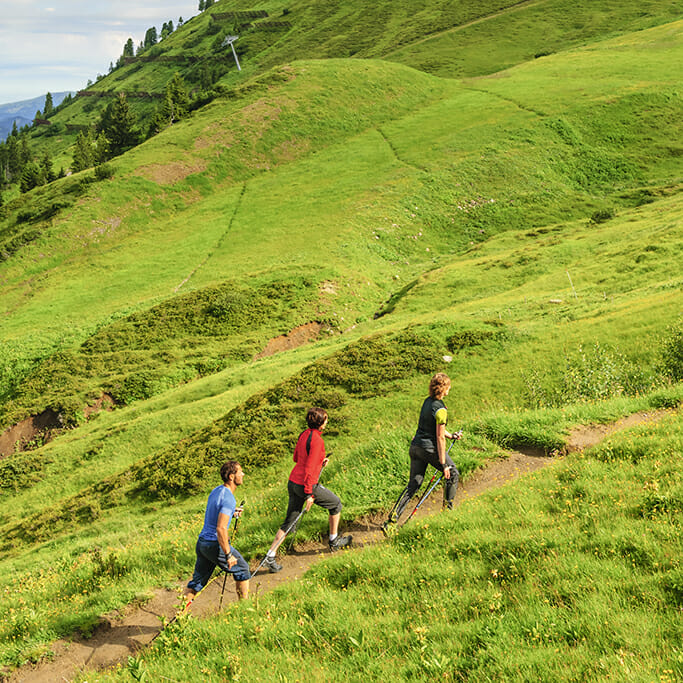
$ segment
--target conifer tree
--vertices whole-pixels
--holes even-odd
[[[94,160],[95,164],[99,164],[105,162],[110,156],[109,142],[103,132],[100,132],[94,140]]]
[[[40,167],[36,163],[31,161],[25,165],[22,171],[20,181],[20,191],[23,193],[27,192],[43,183],[43,176]]]
[[[7,160],[6,164],[7,170],[7,181],[12,182],[17,177],[22,166],[19,151],[19,145],[17,136],[13,135],[8,136],[6,144],[7,148]]]
[[[125,57],[134,57],[134,47],[132,38],[128,38],[124,46],[122,56]]]
[[[52,159],[47,151],[45,151],[40,162],[40,168],[43,180],[43,183],[49,183],[55,180],[57,176],[55,172],[54,172]]]
[[[153,46],[157,44],[158,38],[156,27],[153,27],[148,28],[145,35],[144,44],[144,49],[148,49]]]
[[[173,123],[178,120],[186,116],[188,112],[190,100],[183,78],[179,72],[175,72],[174,76],[166,86],[164,104],[163,110],[169,123]]]
[[[46,119],[50,117],[53,113],[54,108],[52,96],[50,92],[47,92],[45,100],[43,113]]]
[[[77,136],[74,149],[72,164],[72,172],[78,172],[90,168],[94,162],[94,154],[92,136],[89,130],[87,131],[80,131]]]
[[[180,73],[176,72],[171,80],[166,86],[163,104],[157,109],[150,122],[147,137],[151,137],[170,125],[186,116],[189,110],[190,98],[184,81]]]
[[[137,144],[139,136],[135,128],[136,120],[135,114],[131,110],[124,93],[120,93],[106,108],[102,113],[97,131],[103,133],[109,144],[109,156],[116,156]]]
[[[24,134],[20,137],[19,152],[19,161],[22,168],[32,160],[32,155],[28,145],[28,140],[26,134]]]

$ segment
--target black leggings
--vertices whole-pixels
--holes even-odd
[[[303,509],[305,502],[308,497],[304,490],[304,486],[293,482],[289,479],[288,484],[289,503],[285,520],[281,527],[281,530],[287,532]],[[342,504],[338,496],[320,484],[316,484],[312,489],[315,504],[328,510],[330,515],[339,514],[342,508]]]
[[[445,480],[444,493],[444,503],[448,504],[454,499],[459,479],[459,473],[453,461],[448,454],[445,458],[445,466],[440,465],[437,452],[428,451],[415,444],[411,444],[409,452],[410,460],[410,474],[409,481],[398,502],[394,517],[398,519],[411,499],[422,485],[427,467],[431,465],[441,472],[445,467],[450,467],[450,479]]]

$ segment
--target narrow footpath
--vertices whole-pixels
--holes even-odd
[[[179,609],[179,590],[159,589],[148,603],[131,609],[123,614],[118,612],[104,617],[104,622],[89,639],[60,640],[53,644],[54,657],[35,666],[28,665],[17,670],[7,679],[8,683],[51,683],[67,681],[86,670],[96,670],[114,666],[148,645],[162,629],[162,625],[174,617]],[[491,463],[474,474],[458,487],[455,502],[456,507],[466,500],[505,485],[520,477],[557,462],[562,457],[545,457],[541,455],[509,451],[509,457]],[[284,570],[274,575],[261,570],[251,581],[251,594],[263,594],[285,583],[298,580],[310,566],[324,558],[329,552],[322,543],[297,544],[282,561]],[[580,426],[574,429],[567,440],[567,452],[576,452],[596,444],[614,432],[639,424],[660,419],[667,411],[652,411],[632,415],[609,425]],[[191,615],[200,618],[218,613],[223,579],[219,578],[211,583],[194,601],[190,609]],[[378,516],[356,524],[349,530],[353,535],[355,548],[385,541],[379,527],[385,516]],[[441,507],[440,491],[436,491],[420,508],[411,522],[437,513]],[[223,599],[224,606],[236,600],[233,583],[229,578]]]

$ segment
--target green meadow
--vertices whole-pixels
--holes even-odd
[[[683,401],[683,227],[680,66],[683,61],[683,8],[677,2],[526,2],[322,3],[298,0],[286,8],[269,1],[252,6],[292,25],[285,34],[249,28],[240,39],[244,72],[225,71],[207,105],[112,161],[112,177],[98,177],[92,169],[57,180],[0,207],[0,431],[49,409],[62,422],[52,441],[37,437],[0,461],[0,674],[50,656],[53,640],[93,632],[105,612],[146,602],[158,587],[179,587],[189,577],[206,498],[222,462],[236,457],[244,464],[246,510],[237,547],[253,563],[265,552],[284,512],[291,453],[308,406],[321,404],[331,415],[325,443],[334,454],[324,480],[343,500],[342,526],[390,508],[406,481],[408,445],[429,378],[437,370],[452,376],[448,423],[465,431],[453,452],[463,480],[516,447],[561,454],[573,426],[609,422],[639,412],[665,411],[658,422],[618,433],[586,452],[566,455],[545,470],[469,501],[452,512],[406,527],[384,544],[324,559],[300,580],[204,620],[180,617],[147,650],[110,672],[84,673],[82,681],[382,680],[581,681],[675,681],[683,678],[681,533]],[[159,44],[158,54],[209,54],[222,28],[209,14],[245,9],[221,0]],[[161,91],[174,70],[148,62],[120,67],[93,88]],[[262,357],[269,340],[313,322],[321,332],[311,343]],[[62,122],[93,119],[97,107],[80,98],[58,114]],[[301,541],[324,537],[327,519],[314,512],[298,532]],[[68,164],[72,137],[45,139]],[[113,410],[86,411],[105,395]]]

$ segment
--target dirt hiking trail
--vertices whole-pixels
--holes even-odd
[[[163,619],[166,623],[176,615],[181,606],[179,596],[181,588],[180,583],[177,590],[159,589],[145,605],[106,615],[92,637],[87,639],[75,637],[71,640],[60,640],[53,644],[54,657],[37,665],[27,665],[15,671],[8,677],[0,678],[8,683],[46,683],[67,682],[84,671],[103,669],[124,661],[151,642],[161,630]],[[474,473],[468,480],[459,485],[455,501],[456,506],[468,499],[504,485],[522,476],[558,461],[559,457],[546,457],[541,453],[508,451],[510,457],[495,461]],[[282,558],[283,570],[275,575],[262,570],[251,581],[251,595],[262,594],[288,582],[298,580],[312,564],[324,558],[330,551],[320,541],[297,545]],[[580,426],[573,429],[567,440],[566,452],[577,452],[596,444],[612,433],[635,425],[658,420],[671,411],[653,411],[634,414],[609,425]],[[193,616],[201,618],[218,612],[223,581],[223,575],[213,581],[195,599],[189,610]],[[386,515],[379,515],[357,523],[343,532],[353,534],[353,546],[358,547],[379,543],[385,539],[379,527]],[[441,492],[436,490],[420,508],[412,521],[435,514],[441,509]],[[236,601],[233,579],[228,578],[223,599],[224,606]],[[404,519],[415,505],[417,497],[404,513]],[[256,560],[251,560],[252,567],[256,566]],[[192,570],[188,566],[188,578]]]

